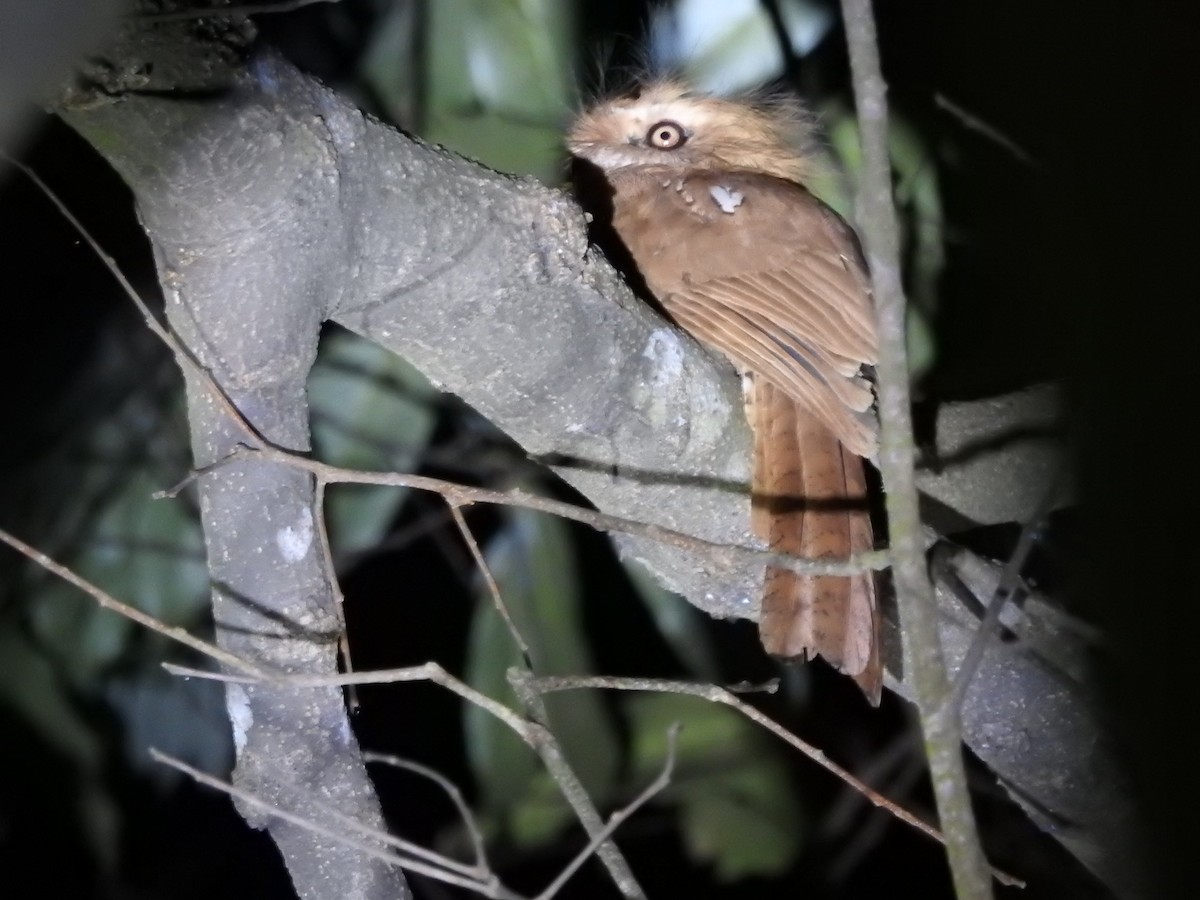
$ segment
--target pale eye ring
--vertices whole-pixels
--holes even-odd
[[[655,124],[648,130],[645,140],[648,146],[663,150],[672,150],[681,146],[687,141],[687,135],[682,126],[675,122],[668,120],[664,120]]]

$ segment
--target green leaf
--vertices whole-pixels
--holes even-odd
[[[662,768],[666,756],[668,727],[677,722],[683,726],[678,739],[675,775],[663,798],[677,806],[685,843],[694,859],[712,864],[719,878],[729,880],[754,875],[773,875],[785,870],[797,857],[803,841],[802,818],[780,752],[760,729],[733,709],[697,698],[670,694],[631,695],[624,706],[632,723],[634,770],[641,783],[648,783]]]

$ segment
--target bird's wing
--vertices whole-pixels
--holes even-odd
[[[758,373],[816,415],[851,451],[867,457],[875,452],[875,435],[870,384],[861,377],[861,368],[877,361],[877,343],[869,285],[853,231],[832,211],[798,184],[754,173],[697,171],[681,177],[653,176],[614,186],[630,193],[616,208],[615,223],[649,288],[678,323],[727,355],[740,369]]]

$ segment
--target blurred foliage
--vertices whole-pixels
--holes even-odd
[[[426,140],[444,145],[500,171],[532,175],[550,184],[561,180],[563,171],[561,140],[563,124],[574,104],[573,54],[575,29],[575,5],[554,0],[441,0],[428,4],[424,33],[414,35],[413,4],[395,4],[369,53],[363,76],[388,109],[410,117],[398,121]],[[411,65],[415,48],[422,48],[423,70]]]
[[[622,704],[630,723],[634,779],[647,784],[660,771],[666,759],[668,728],[682,723],[678,739],[674,777],[662,800],[676,806],[685,843],[694,859],[711,865],[717,876],[724,880],[779,874],[793,863],[804,849],[804,829],[798,798],[788,783],[787,767],[777,747],[765,733],[734,709],[688,695],[626,695]]]

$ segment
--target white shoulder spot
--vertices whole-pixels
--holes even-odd
[[[709,193],[721,211],[727,214],[733,214],[744,200],[744,194],[720,185],[714,185],[709,188]]]

